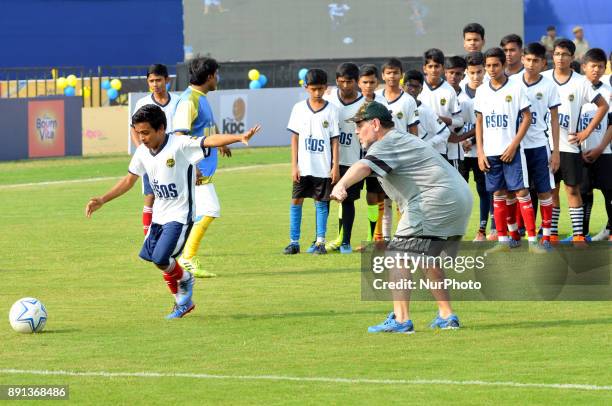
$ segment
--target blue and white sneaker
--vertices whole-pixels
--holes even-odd
[[[176,304],[175,305],[172,312],[168,315],[167,314],[166,319],[172,319],[181,318],[183,317],[190,312],[195,308],[195,303],[192,303],[194,302],[190,300],[185,304],[181,306],[180,306]]]
[[[313,241],[311,246],[307,249],[306,253],[307,253],[311,254],[315,252],[316,248],[316,241]]]
[[[430,325],[430,328],[435,329],[437,328],[445,330],[450,329],[460,329],[460,323],[458,317],[454,314],[449,315],[446,319],[440,317],[439,312],[436,317]]]
[[[395,315],[392,311],[388,316],[386,320],[382,323],[378,325],[368,327],[368,333],[391,333],[414,334],[414,327],[412,321],[408,320],[403,323],[398,323],[395,319]]]
[[[176,297],[176,302],[179,307],[182,306],[191,301],[192,296],[193,292],[193,286],[195,283],[195,279],[192,274],[188,271],[183,271],[189,273],[189,278],[185,280],[178,283],[178,289]]]
[[[321,242],[322,243],[317,243],[316,242],[314,251],[311,253],[314,255],[323,255],[327,254],[327,249],[326,251],[325,243]]]
[[[342,244],[339,249],[341,254],[351,254],[353,250],[351,246],[352,245],[344,243],[346,244]]]

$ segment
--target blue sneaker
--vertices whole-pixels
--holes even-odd
[[[350,244],[342,244],[340,247],[340,253],[343,254],[348,254],[352,253],[352,248]]]
[[[178,283],[178,289],[177,293],[176,300],[178,306],[182,306],[191,301],[192,296],[193,292],[193,286],[195,283],[195,279],[192,274],[188,271],[183,271],[189,273],[189,278],[185,280]]]
[[[548,240],[544,240],[542,241],[541,242],[541,247],[545,249],[547,252],[551,252],[553,249],[552,243]]]
[[[300,247],[298,243],[291,243],[284,249],[283,254],[286,255],[292,255],[299,254],[300,252]]]
[[[172,319],[181,318],[183,317],[190,312],[195,308],[195,303],[194,303],[190,300],[185,304],[181,306],[180,306],[176,304],[175,305],[172,312],[168,315],[167,314],[166,319]]]
[[[414,327],[412,321],[408,320],[403,323],[398,323],[395,319],[395,315],[392,311],[388,316],[386,320],[382,323],[378,325],[368,327],[368,333],[379,333],[383,332],[392,333],[397,333],[410,334],[414,333]]]
[[[313,241],[311,246],[307,249],[306,253],[307,253],[311,254],[315,252],[316,248],[316,241]]]
[[[327,254],[327,249],[326,251],[325,243],[321,242],[323,243],[317,243],[316,242],[315,247],[312,253],[314,255],[322,255]]]
[[[508,243],[509,247],[509,248],[513,249],[521,246],[521,240],[515,240],[511,238],[510,239]]]
[[[454,314],[449,315],[448,318],[444,319],[440,317],[439,312],[436,317],[430,325],[430,328],[435,329],[437,328],[445,330],[450,329],[459,329],[460,325],[458,317]]]

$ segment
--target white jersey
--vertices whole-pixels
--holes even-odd
[[[474,129],[475,128],[476,118],[474,108],[474,104],[475,90],[472,90],[467,84],[461,87],[461,91],[459,95],[459,99],[464,119],[463,129],[461,133],[464,134]],[[469,151],[464,154],[465,157],[477,158],[476,140],[474,135],[470,140],[472,145]]]
[[[349,166],[361,159],[361,155],[362,149],[358,138],[355,131],[357,125],[353,122],[346,122],[346,120],[355,116],[365,101],[364,97],[360,93],[353,102],[346,104],[340,99],[339,91],[337,89],[330,94],[323,97],[339,109],[339,125],[340,129],[339,144],[339,165]]]
[[[608,112],[586,140],[585,139],[581,145],[582,152],[596,148],[600,145],[604,138],[608,128],[612,123],[609,122],[610,118],[612,115],[612,87],[609,81],[603,82],[595,86],[596,89],[608,103],[610,107]],[[579,131],[584,130],[591,122],[597,110],[597,106],[591,102],[582,106],[578,128]],[[603,152],[605,154],[611,154],[612,152],[610,145],[607,145]]]
[[[554,74],[554,70],[550,69],[542,73],[543,76],[553,81],[556,85],[561,101],[558,111],[560,128],[560,139],[559,141],[560,151],[565,152],[580,153],[578,146],[568,143],[568,134],[577,132],[581,107],[585,104],[594,102],[596,98],[601,97],[599,93],[594,89],[592,85],[584,76],[572,71],[568,80],[564,83],[557,81]],[[550,139],[551,145],[552,148],[552,139]]]
[[[329,178],[331,169],[332,161],[331,139],[340,136],[339,121],[339,112],[336,106],[326,100],[324,107],[315,112],[310,106],[308,99],[295,104],[292,110],[288,124],[288,130],[293,133],[299,135],[298,146],[298,166],[301,176],[311,176],[323,178]]]
[[[550,80],[542,76],[534,83],[528,85],[524,78],[524,74],[516,77],[516,82],[521,84],[531,104],[530,110],[532,115],[531,124],[526,134],[521,143],[521,145],[524,149],[528,149],[540,147],[550,144],[552,148],[552,142],[548,141],[550,137],[548,123],[550,120],[550,109],[561,106],[559,94],[557,90],[557,86]]]
[[[528,110],[530,106],[529,100],[526,95],[522,87],[518,82],[507,79],[504,85],[497,90],[492,87],[491,82],[482,85],[478,87],[474,101],[474,111],[482,115],[483,141],[483,147],[485,156],[500,156],[513,140],[516,135],[519,124],[519,118],[524,110]]]
[[[431,87],[426,81],[421,92],[417,98],[426,105],[427,105],[439,116],[455,119],[460,117],[461,110],[455,89],[442,78],[437,87]],[[462,149],[458,143],[448,143],[446,152],[448,159],[462,159],[464,155],[458,150]],[[456,133],[457,128],[449,128]]]
[[[418,101],[418,114],[419,118],[418,131],[418,136],[433,147],[437,151],[441,154],[446,154],[446,142],[450,134],[450,131],[447,126],[435,113],[430,107]]]
[[[152,104],[156,105],[161,108],[164,112],[167,120],[167,126],[166,131],[171,133],[174,129],[173,124],[173,118],[177,105],[179,101],[179,97],[175,96],[174,97],[168,92],[169,101],[164,105],[157,102],[154,98],[153,92],[151,94],[143,97],[138,100],[135,105],[134,110],[132,114],[142,107],[146,105]]]
[[[384,89],[383,89],[376,92],[375,93],[386,107],[391,111],[396,130],[397,129],[402,132],[408,132],[408,127],[419,123],[416,101],[412,96],[402,90],[399,97],[394,100],[390,101],[386,99]]]
[[[129,165],[129,172],[141,177],[147,174],[155,196],[152,222],[162,225],[171,222],[177,222],[187,224],[193,221],[194,213],[194,200],[195,170],[194,165],[206,156],[202,145],[204,137],[200,138],[167,134],[166,138],[159,151],[155,155],[142,143],[136,150]]]

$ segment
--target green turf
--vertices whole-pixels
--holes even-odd
[[[0,202],[1,229],[0,238],[0,314],[7,314],[12,302],[23,296],[36,296],[46,304],[50,317],[45,333],[29,336],[15,334],[6,321],[0,328],[0,369],[183,373],[247,376],[275,375],[281,376],[410,380],[434,379],[611,385],[612,313],[608,302],[461,302],[454,305],[465,326],[461,331],[434,333],[425,328],[434,314],[433,302],[416,302],[411,311],[418,333],[412,336],[368,335],[366,326],[381,321],[391,304],[360,301],[359,255],[315,257],[304,255],[286,257],[279,254],[287,242],[290,183],[289,166],[275,166],[220,172],[215,179],[224,217],[213,222],[199,252],[207,268],[221,275],[215,280],[199,280],[195,289],[196,310],[182,321],[165,321],[171,302],[159,271],[136,257],[142,241],[140,215],[142,200],[139,187],[95,213],[91,220],[83,216],[88,197],[103,193],[114,180],[4,188]],[[71,400],[82,404],[358,404],[418,402],[424,404],[548,404],[552,403],[611,404],[612,392],[568,389],[434,385],[400,385],[224,379],[119,377],[70,377],[0,374],[0,384],[69,384]],[[126,171],[128,156],[0,163],[0,185],[123,175]],[[237,150],[232,160],[220,160],[222,166],[288,162],[288,149]],[[314,206],[308,201],[304,211],[303,245],[314,232]],[[365,236],[365,202],[359,201],[354,238]],[[604,224],[603,203],[598,195],[592,221],[594,231]],[[468,236],[473,236],[478,213],[474,207]],[[336,225],[334,204],[329,224],[330,234]],[[561,231],[568,232],[569,223],[563,215]]]

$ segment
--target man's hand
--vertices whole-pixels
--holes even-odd
[[[292,167],[292,178],[293,182],[299,183],[300,181],[300,172],[298,167],[296,166],[294,167]]]
[[[344,201],[347,197],[347,193],[346,189],[343,184],[343,183],[340,182],[335,185],[331,193],[330,198],[339,202],[340,202]]]
[[[461,143],[463,149],[465,153],[469,152],[471,150],[472,144],[471,140],[466,140]]]
[[[603,150],[598,147],[587,151],[582,154],[583,160],[588,163],[592,163],[597,160],[603,151]]]
[[[99,209],[103,206],[104,202],[101,197],[92,197],[86,206],[85,211],[85,215],[89,218],[92,216],[93,212]]]
[[[249,140],[258,132],[260,131],[261,127],[261,125],[257,124],[257,125],[248,130],[247,132],[243,134],[241,142],[246,145],[248,145]]]
[[[231,149],[227,146],[220,146],[222,147],[218,147],[219,153],[223,156],[228,158],[232,156]]]
[[[590,134],[587,134],[585,130],[575,133],[569,133],[568,136],[568,142],[573,145],[580,145],[583,141],[587,139]]]
[[[478,157],[478,163],[480,170],[484,172],[488,172],[490,170],[490,166],[486,156],[479,154]]]
[[[553,173],[557,172],[560,166],[560,153],[559,151],[555,151],[551,154],[550,163],[549,161],[550,168]]]
[[[510,144],[504,151],[500,157],[500,160],[505,163],[511,163],[516,153],[518,146],[513,144]]]

